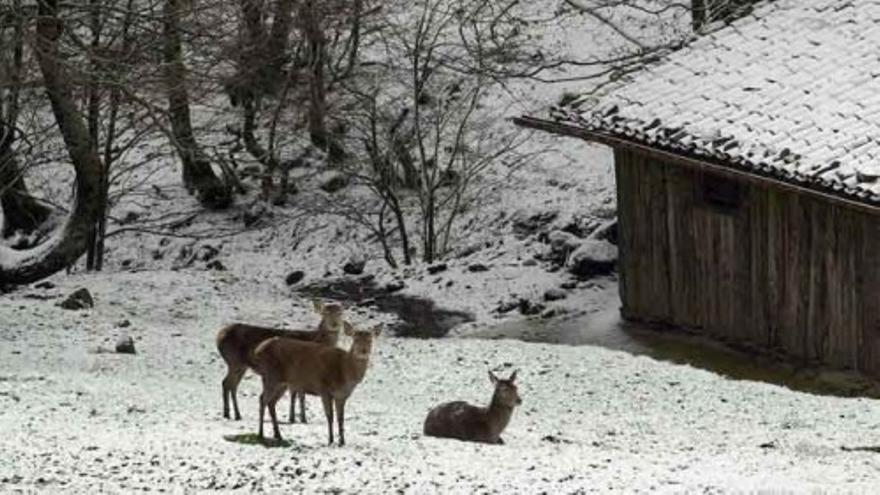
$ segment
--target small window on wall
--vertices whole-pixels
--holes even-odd
[[[714,175],[703,174],[701,178],[699,195],[702,202],[706,205],[725,212],[732,212],[738,209],[742,204],[745,191],[741,184],[738,182]]]

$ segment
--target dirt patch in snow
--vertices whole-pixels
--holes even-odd
[[[360,306],[369,306],[380,312],[389,313],[397,316],[399,320],[387,326],[399,337],[434,338],[444,337],[459,324],[474,321],[474,316],[466,312],[441,308],[431,299],[397,292],[401,286],[380,286],[371,275],[364,277],[345,277],[319,281],[302,288],[299,292],[310,297],[321,297],[354,304]]]

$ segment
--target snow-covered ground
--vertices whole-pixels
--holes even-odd
[[[241,389],[242,423],[221,418],[220,381],[226,369],[214,347],[214,334],[222,323],[236,319],[267,323],[312,324],[317,317],[308,313],[307,302],[266,285],[259,277],[198,270],[60,277],[54,290],[25,289],[0,299],[0,491],[130,492],[135,490],[196,491],[209,489],[365,493],[404,493],[741,492],[872,492],[880,475],[880,458],[875,452],[842,450],[879,444],[880,409],[871,400],[831,398],[793,392],[773,385],[726,379],[714,373],[588,346],[573,347],[470,339],[418,340],[381,336],[367,377],[348,403],[347,447],[325,447],[326,429],[316,400],[310,399],[310,425],[282,425],[282,433],[292,445],[274,448],[233,441],[256,431],[258,380],[246,378]],[[522,402],[504,436],[505,446],[488,446],[421,437],[421,424],[430,406],[457,398],[485,404],[492,390],[485,371],[491,368],[505,374],[518,368]],[[32,296],[65,294],[80,285],[88,285],[97,299],[94,310],[69,312]],[[138,355],[103,352],[124,332],[134,337]],[[369,314],[353,314],[358,325],[373,320]],[[116,328],[125,319],[131,327]]]

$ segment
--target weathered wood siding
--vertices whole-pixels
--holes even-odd
[[[880,376],[880,274],[877,260],[880,255],[880,217],[837,205],[821,198],[760,185],[741,183],[741,202],[736,209],[723,209],[706,202],[701,191],[704,171],[664,163],[632,151],[615,150],[620,230],[621,298],[625,317],[697,329],[714,337],[746,343],[843,368],[855,369]]]

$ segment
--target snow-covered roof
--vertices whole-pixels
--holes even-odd
[[[761,4],[749,15],[718,31],[696,38],[692,43],[633,75],[630,79],[599,95],[584,97],[552,110],[555,121],[672,151],[714,160],[728,166],[827,191],[872,204],[880,203],[880,62],[880,0],[779,0]]]

